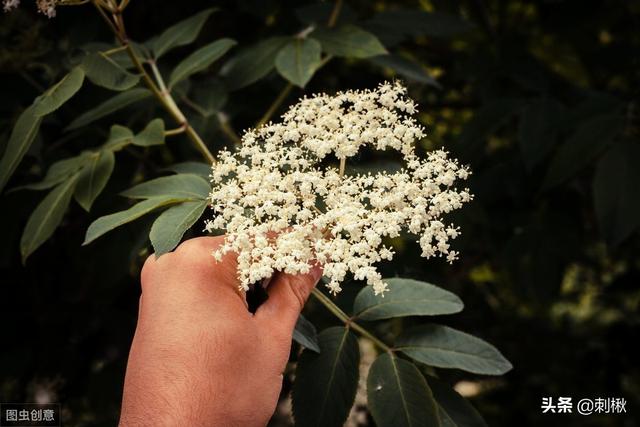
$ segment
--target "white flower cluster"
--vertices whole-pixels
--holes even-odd
[[[37,7],[39,12],[45,15],[49,18],[52,18],[56,16],[56,0],[36,0]],[[4,12],[8,12],[18,7],[20,3],[20,0],[3,0],[3,8]]]
[[[444,223],[441,217],[472,199],[467,189],[455,189],[456,182],[468,178],[469,170],[448,159],[445,151],[434,151],[421,158],[414,153],[414,142],[424,136],[424,129],[410,116],[417,111],[415,104],[406,97],[406,89],[400,84],[384,83],[375,90],[341,92],[332,97],[323,94],[303,99],[284,114],[282,123],[271,123],[243,135],[241,148],[235,153],[224,151],[212,169],[210,203],[217,216],[206,225],[207,230],[221,229],[226,231],[226,242],[213,254],[218,260],[228,251],[237,252],[239,277],[243,289],[280,271],[292,274],[309,272],[311,262],[321,263],[330,291],[337,294],[349,272],[357,280],[365,280],[379,294],[387,289],[374,263],[392,259],[394,252],[383,244],[384,237],[397,237],[403,229],[418,236],[423,257],[445,256],[450,262],[457,258],[457,252],[450,250],[449,241],[459,234],[458,228]],[[401,153],[406,166],[396,173],[343,173],[345,162],[365,149],[383,150],[392,149]]]

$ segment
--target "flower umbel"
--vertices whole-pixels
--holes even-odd
[[[443,221],[442,216],[458,208],[473,198],[467,189],[458,190],[454,185],[470,175],[468,169],[449,159],[443,150],[431,151],[422,159],[415,154],[414,142],[424,136],[424,130],[411,116],[417,111],[414,102],[406,97],[406,89],[400,84],[383,83],[375,90],[338,92],[334,97],[324,94],[302,99],[282,116],[282,123],[272,123],[245,133],[239,150],[234,153],[223,151],[212,169],[210,203],[217,216],[207,223],[207,230],[223,229],[227,236],[225,242],[213,255],[219,260],[225,252],[237,251],[239,278],[243,289],[280,271],[292,274],[309,272],[311,262],[322,263],[330,291],[337,294],[348,273],[372,286],[377,294],[386,291],[386,286],[375,266],[380,260],[391,260],[395,252],[383,244],[383,237],[397,237],[403,229],[416,236],[424,257],[443,256],[452,262],[458,255],[448,243],[460,233],[458,228]],[[355,173],[343,174],[334,159],[342,163],[366,149],[399,151],[405,166],[397,172]]]
[[[49,18],[52,18],[56,16],[56,0],[36,0],[36,4],[39,12],[45,15]],[[4,12],[8,12],[18,7],[20,3],[20,0],[3,0],[3,8]]]

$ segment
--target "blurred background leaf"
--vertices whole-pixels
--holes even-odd
[[[156,56],[158,71],[166,77],[195,52],[221,39],[237,40],[237,46],[173,84],[170,90],[179,106],[212,151],[234,147],[243,131],[259,122],[270,109],[274,120],[301,96],[353,88],[372,88],[385,79],[402,78],[419,107],[418,119],[428,134],[418,145],[419,154],[442,146],[471,167],[472,204],[452,218],[463,232],[453,246],[462,256],[454,265],[423,258],[411,235],[385,242],[397,251],[393,261],[381,264],[382,277],[404,277],[430,283],[458,295],[468,309],[456,315],[371,320],[366,323],[385,342],[432,321],[481,337],[497,348],[516,367],[501,378],[448,369],[437,369],[438,378],[448,389],[443,393],[418,362],[441,412],[457,425],[483,425],[458,405],[457,395],[470,400],[491,426],[634,427],[638,417],[605,415],[549,417],[540,413],[541,396],[625,397],[629,415],[640,410],[640,352],[633,344],[640,339],[640,264],[638,172],[640,12],[637,2],[572,1],[344,1],[331,30],[326,29],[336,2],[239,0],[214,2],[215,13],[200,2],[148,4],[132,1],[124,14],[133,48],[145,58]],[[140,266],[153,249],[148,238],[151,227],[163,210],[206,199],[209,168],[142,84],[114,93],[134,72],[124,50],[108,56],[118,66],[113,85],[85,84],[63,103],[46,101],[44,118],[33,113],[34,99],[59,82],[88,54],[116,49],[113,36],[91,7],[60,8],[56,19],[47,20],[25,5],[0,17],[0,109],[0,171],[3,235],[0,243],[1,311],[5,327],[0,362],[0,396],[2,401],[61,401],[69,426],[115,425],[118,417],[124,370],[138,306]],[[87,164],[90,154],[106,149],[117,151],[114,170],[88,213],[71,200],[76,176]],[[338,55],[308,76],[316,55],[298,72],[287,76],[275,63],[283,48],[297,35],[320,42],[325,56]],[[145,193],[134,201],[118,193],[163,178],[167,171],[198,176],[195,195],[168,198],[169,190]],[[346,171],[394,170],[399,161],[388,153],[377,157],[365,152]],[[295,343],[274,425],[292,425],[286,411],[300,346]],[[321,331],[338,323],[312,299],[305,309],[305,317]],[[348,313],[363,285],[354,281],[335,300]],[[375,424],[371,411],[360,408],[359,425]],[[112,231],[81,248],[88,227],[97,219],[89,238]],[[203,225],[197,220],[182,239],[201,235]],[[40,206],[54,191],[60,203]],[[23,267],[20,241],[27,226],[22,253],[31,255]],[[51,220],[29,220],[34,215],[47,212]],[[47,191],[5,191],[21,187]]]

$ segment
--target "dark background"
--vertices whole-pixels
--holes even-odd
[[[419,259],[416,243],[397,240],[397,258],[382,267],[386,274],[427,280],[457,293],[465,301],[466,311],[442,321],[492,342],[515,366],[506,376],[493,378],[443,370],[447,382],[472,381],[480,390],[471,400],[491,426],[638,426],[640,389],[639,345],[640,265],[638,230],[640,219],[639,89],[640,85],[640,3],[631,1],[585,1],[427,0],[423,1],[347,1],[340,19],[357,21],[378,35],[389,50],[422,65],[441,87],[406,79],[411,96],[418,102],[429,136],[422,149],[443,145],[474,171],[469,184],[476,199],[453,218],[464,232],[454,245],[462,259],[450,266],[441,261]],[[18,248],[21,230],[43,193],[24,191],[0,195],[0,402],[61,401],[69,425],[113,425],[117,418],[126,358],[136,319],[139,267],[149,252],[147,238],[149,220],[144,219],[115,231],[86,247],[79,247],[91,220],[123,207],[127,201],[116,195],[141,176],[156,177],[159,165],[198,158],[198,154],[177,140],[156,152],[119,154],[115,173],[90,215],[73,203],[57,233],[22,265]],[[35,5],[25,0],[19,10],[0,17],[0,153],[18,113],[65,72],[76,48],[88,42],[113,40],[92,6],[60,8],[52,21],[35,13]],[[112,122],[125,122],[144,112],[139,108],[113,116],[68,139],[61,130],[74,117],[107,96],[103,89],[84,88],[75,100],[46,121],[38,139],[9,186],[37,180],[51,162],[98,144]],[[296,10],[306,2],[241,1],[216,3],[222,9],[209,20],[197,42],[201,44],[225,35],[245,46],[268,36],[294,34],[305,28]],[[157,2],[133,0],[125,15],[131,38],[143,41],[173,23],[208,6],[209,2]],[[396,74],[369,61],[334,60],[317,73],[305,93],[371,87]],[[274,73],[257,83],[229,95],[222,108],[238,131],[254,124],[286,83]],[[589,416],[541,415],[541,397],[625,397],[628,415]],[[409,23],[387,21],[398,31],[379,29],[369,20],[378,13],[399,7],[449,13],[470,24],[468,32],[444,20],[437,26],[414,31]],[[198,126],[212,149],[230,144],[214,123],[201,120]],[[336,321],[311,302],[307,316],[319,326]],[[167,54],[167,67],[184,56],[192,47]],[[339,299],[344,304],[360,285],[351,285]],[[293,103],[303,92],[296,88],[285,103]],[[391,326],[399,329],[415,321],[411,319]],[[199,92],[196,80],[190,92]]]

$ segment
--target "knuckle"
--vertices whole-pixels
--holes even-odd
[[[303,285],[297,281],[293,280],[289,277],[287,277],[287,285],[297,305],[296,306],[297,309],[302,310],[306,302],[308,297],[308,293]]]
[[[155,258],[155,253],[148,256],[143,264],[141,271],[141,282],[143,283],[150,278],[155,270],[157,262]]]

